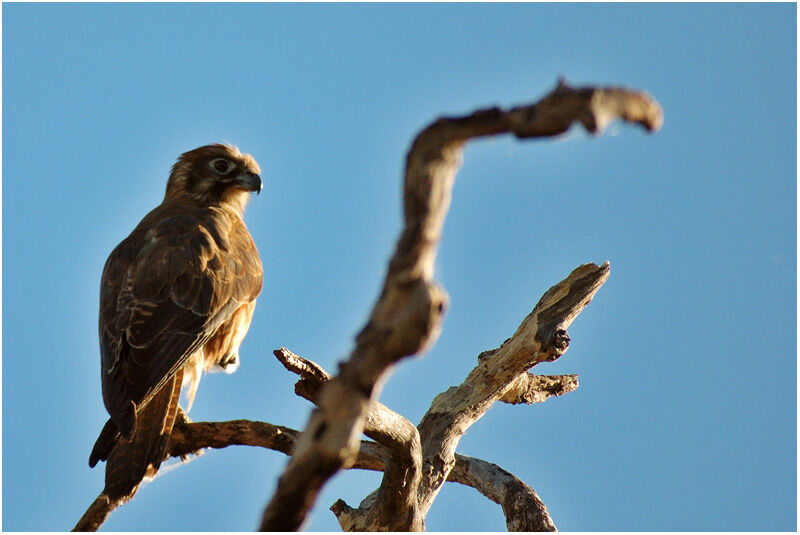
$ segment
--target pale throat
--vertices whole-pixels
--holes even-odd
[[[237,211],[240,216],[244,213],[247,204],[251,196],[251,192],[237,188],[232,188],[223,195],[222,203],[231,206]]]

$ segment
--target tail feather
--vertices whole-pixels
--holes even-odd
[[[89,466],[94,467],[99,460],[106,461],[118,439],[119,434],[117,425],[110,418],[104,426],[95,443],[89,459]]]
[[[176,418],[183,373],[182,368],[158,391],[137,416],[135,433],[131,441],[118,434],[116,444],[108,455],[106,469],[104,494],[111,500],[127,501],[134,495],[144,477],[154,476],[165,457],[170,434]]]
[[[164,421],[157,448],[158,454],[151,462],[145,474],[146,477],[154,477],[158,470],[162,461],[166,460],[170,436],[178,414],[180,396],[182,385],[184,372],[181,368],[173,378],[173,382],[168,384],[171,388],[172,394]]]

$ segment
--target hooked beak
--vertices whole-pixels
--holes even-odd
[[[262,188],[262,181],[259,175],[255,173],[247,172],[243,172],[236,177],[236,181],[240,184],[242,188],[248,191],[255,192],[259,195]]]

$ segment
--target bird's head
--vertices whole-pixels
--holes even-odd
[[[167,185],[165,201],[184,201],[189,200],[206,204],[228,204],[242,213],[251,192],[260,192],[262,185],[259,166],[252,156],[240,152],[235,146],[223,144],[214,144],[200,147],[182,154],[172,168]]]

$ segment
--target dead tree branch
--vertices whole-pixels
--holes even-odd
[[[456,463],[447,480],[471,487],[502,507],[506,515],[508,528],[513,531],[552,531],[554,527],[544,505],[532,489],[513,475],[494,464],[475,458],[456,454]],[[299,433],[293,429],[257,421],[239,420],[223,422],[189,422],[184,420],[177,424],[170,441],[170,456],[182,458],[190,454],[197,454],[208,448],[219,449],[236,445],[260,447],[290,454]],[[357,459],[350,468],[384,472],[389,458],[394,454],[384,446],[375,442],[361,441]],[[339,507],[350,509],[340,500],[330,508],[336,512]]]
[[[364,433],[378,442],[361,441],[359,453],[351,468],[385,472],[380,489],[367,497],[356,510],[339,500],[331,506],[343,529],[348,531],[398,523],[386,517],[391,507],[405,507],[418,511],[416,504],[403,505],[410,496],[416,499],[415,486],[405,489],[401,483],[407,480],[405,472],[397,473],[401,468],[416,466],[421,458],[420,442],[415,426],[405,418],[378,402],[371,402]],[[258,421],[238,420],[219,422],[191,422],[181,410],[172,431],[166,456],[184,460],[190,455],[201,455],[207,448],[220,449],[230,446],[247,446],[264,448],[290,455],[300,433],[293,429]],[[552,523],[544,505],[533,490],[513,475],[491,463],[478,459],[457,454],[455,466],[447,479],[473,488],[502,507],[510,530],[549,531]],[[298,395],[313,402],[322,384],[332,377],[318,364],[297,355],[284,347],[272,352],[288,370],[300,375],[294,389]],[[118,505],[110,502],[104,495],[99,495],[72,531],[96,531]],[[534,398],[542,401],[551,395],[560,395],[578,386],[568,382],[562,393],[553,394],[552,383],[561,384],[559,380],[539,382],[532,380],[526,391]],[[400,496],[394,500],[385,495],[390,493]],[[396,499],[401,499],[403,504],[397,505]],[[536,390],[538,384],[543,388],[540,392]]]
[[[419,499],[423,512],[427,512],[455,462],[455,449],[461,437],[472,424],[485,414],[494,402],[512,392],[507,396],[515,400],[519,393],[516,388],[531,367],[541,362],[555,360],[567,350],[569,341],[566,329],[608,278],[610,266],[606,263],[601,266],[587,264],[576,269],[563,281],[548,290],[533,310],[523,321],[513,336],[504,342],[500,348],[484,355],[462,384],[438,395],[418,426],[423,445],[423,471],[425,475],[419,489]]]
[[[455,468],[448,475],[448,480],[471,486],[503,508],[509,531],[554,531],[555,527],[544,504],[530,487],[513,475],[494,464],[479,459],[455,454]],[[387,488],[398,492],[397,485],[402,479],[385,475],[380,488],[366,497],[357,509],[353,509],[340,499],[331,508],[344,531],[361,531],[392,530],[392,521],[382,517],[375,512],[385,510],[381,502]],[[298,395],[314,402],[316,393],[331,376],[318,364],[295,354],[286,348],[281,348],[272,352],[286,368],[301,377],[294,387]],[[535,376],[525,373],[521,378],[518,394],[539,401],[574,390],[577,386],[577,375],[553,376]],[[364,433],[368,435],[375,429],[382,429],[384,434],[399,434],[394,429],[411,427],[417,430],[408,420],[376,401],[371,401]],[[403,460],[408,456],[397,450],[405,447],[399,440],[394,448],[389,449],[387,463],[393,458]],[[497,350],[481,353],[480,362],[489,354],[495,354]],[[411,504],[415,509],[415,514],[419,514],[419,504]],[[419,454],[412,450],[411,455],[416,458]]]
[[[407,510],[423,519],[456,462],[455,450],[462,435],[498,400],[514,403],[539,401],[577,388],[577,375],[549,377],[534,376],[526,371],[538,363],[557,359],[568,349],[569,339],[566,329],[608,278],[609,266],[607,262],[601,266],[589,264],[577,268],[563,281],[548,290],[512,336],[497,349],[481,353],[476,366],[461,385],[437,396],[418,427],[422,442],[422,474],[415,504],[391,502],[394,514],[402,516]],[[485,493],[503,505],[509,527],[536,526],[538,531],[556,529],[544,506],[528,486],[518,480],[492,484],[488,480],[484,484],[490,487]],[[387,471],[380,488],[365,499],[356,511],[340,500],[333,510],[345,531],[393,530],[391,518],[378,517],[376,511],[386,511],[384,488],[408,492],[407,481]],[[288,369],[301,375],[295,391],[308,393],[307,398],[315,401],[317,393],[330,376],[317,364],[282,348],[273,353]],[[413,427],[411,423],[378,402],[369,403],[366,432],[381,428],[386,435],[391,429]],[[397,440],[392,454],[415,469],[418,450],[412,449],[404,456],[405,443]],[[497,472],[484,468],[477,473],[498,481]]]
[[[169,457],[184,459],[189,455],[199,455],[207,448],[220,449],[230,446],[243,446],[261,447],[290,455],[299,432],[293,429],[258,421],[238,420],[219,422],[191,422],[179,419],[170,438]],[[512,475],[493,464],[478,459],[457,455],[456,465],[447,480],[474,488],[491,500],[502,505],[505,511],[507,507],[513,507],[513,503],[504,502],[509,493],[504,493],[502,486],[505,482],[512,489],[514,484],[527,489],[528,496],[538,500],[534,491]],[[358,455],[351,468],[384,472],[392,453],[381,444],[362,440]],[[72,531],[96,531],[104,522],[115,507],[102,494],[92,504]],[[486,466],[495,467],[495,475],[490,479],[483,478],[487,471]],[[348,507],[340,500],[330,508],[335,511],[341,506]]]
[[[379,526],[389,531],[414,531],[424,528],[423,518],[419,514],[416,492],[421,474],[421,444],[416,426],[399,414],[377,401],[370,401],[363,434],[386,447],[389,453],[383,478],[379,489],[365,498],[357,510],[350,507],[342,500],[337,501],[331,508],[345,531],[371,531]],[[295,393],[316,404],[318,393],[324,383],[331,379],[330,375],[316,363],[297,355],[284,347],[273,352],[278,359],[288,370],[298,374],[300,379],[295,386]]]
[[[546,137],[564,133],[575,120],[592,133],[600,132],[610,120],[617,118],[641,125],[652,132],[661,125],[662,115],[659,105],[643,93],[619,88],[573,88],[560,81],[556,88],[538,103],[505,110],[495,108],[477,111],[465,117],[442,118],[425,128],[415,139],[407,156],[403,194],[405,224],[390,262],[382,291],[348,359],[340,364],[338,375],[323,386],[310,419],[263,515],[260,529],[268,532],[300,529],[323,484],[338,470],[351,464],[358,451],[359,437],[364,428],[370,399],[377,399],[380,384],[393,364],[428,347],[438,335],[447,298],[445,293],[433,280],[434,261],[464,143],[473,138],[510,133],[519,138]],[[423,516],[452,468],[458,426],[452,424],[445,455],[437,461],[430,445],[444,435],[435,437],[423,438],[423,471],[434,469],[433,477],[419,485]],[[538,323],[537,337],[518,343],[537,347],[526,348],[525,355],[542,350],[542,360],[566,344],[564,327],[572,320],[551,312],[553,324]],[[506,378],[505,389],[491,398],[494,402],[523,369]],[[432,433],[434,427],[430,418],[426,426]]]
[[[544,504],[534,490],[515,476],[495,464],[471,457],[455,454],[455,466],[448,475],[448,481],[461,483],[474,488],[482,494],[502,507],[506,520],[508,531],[517,532],[531,532],[556,531],[556,528]]]
[[[554,396],[559,396],[577,389],[579,385],[577,374],[557,375],[536,375],[526,372],[515,379],[508,390],[500,397],[499,401],[510,404],[524,404],[541,403]]]

